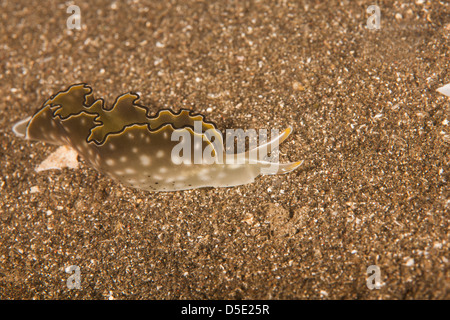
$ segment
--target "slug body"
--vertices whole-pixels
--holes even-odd
[[[31,117],[18,122],[13,128],[15,134],[24,138],[57,145],[67,145],[73,148],[95,169],[128,186],[149,191],[172,191],[206,187],[228,187],[250,183],[260,174],[271,174],[286,173],[298,167],[302,162],[279,164],[262,160],[261,151],[271,152],[293,131],[289,128],[270,141],[250,151],[230,155],[223,151],[222,135],[213,123],[205,121],[203,116],[191,114],[189,110],[181,110],[177,113],[170,110],[160,110],[155,116],[150,116],[147,108],[136,103],[139,98],[138,94],[130,93],[119,96],[111,108],[106,108],[103,99],[94,99],[91,88],[84,84],[75,84],[53,96]],[[208,161],[199,161],[195,158],[199,155],[208,155]],[[250,152],[258,154],[254,160],[250,159]]]

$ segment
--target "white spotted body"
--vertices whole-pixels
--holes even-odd
[[[202,115],[191,115],[188,110],[182,110],[178,113],[168,110],[159,111],[155,116],[149,116],[146,108],[135,103],[139,95],[130,93],[118,97],[111,109],[105,109],[103,100],[93,98],[92,89],[84,84],[74,85],[50,98],[35,115],[16,124],[13,129],[16,134],[27,139],[36,140],[58,145],[68,145],[75,149],[88,163],[98,170],[128,186],[149,191],[171,191],[207,187],[229,187],[253,182],[271,163],[259,160],[254,163],[230,164],[225,161],[217,161],[211,164],[198,163],[194,160],[175,164],[171,156],[175,147],[179,142],[171,139],[174,132],[183,131],[192,138],[197,137],[201,144],[196,147],[202,149],[211,148],[215,157],[220,157],[217,148],[208,132],[217,137],[221,134],[212,123],[205,122]],[[284,173],[295,170],[302,162],[279,164],[276,173]],[[288,129],[266,145],[270,148],[273,144],[282,142],[290,133],[292,129]],[[201,133],[193,132],[194,122],[201,122]],[[247,153],[237,154],[245,159]],[[196,152],[192,143],[192,155]]]

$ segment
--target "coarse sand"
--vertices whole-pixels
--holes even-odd
[[[449,299],[449,189],[450,99],[435,90],[450,81],[450,4],[446,1],[379,1],[380,29],[369,29],[373,1],[153,1],[81,1],[71,2],[10,0],[0,3],[0,299]],[[140,102],[155,112],[162,108],[189,108],[215,122],[219,128],[284,129],[291,125],[295,131],[280,147],[281,161],[305,160],[302,167],[286,175],[258,177],[253,184],[230,188],[206,188],[180,192],[152,193],[127,188],[82,163],[80,168],[35,172],[35,168],[58,147],[38,142],[31,142],[15,137],[10,127],[16,122],[33,114],[49,96],[77,82],[87,82],[110,106],[118,95],[131,91],[140,93]],[[72,3],[80,7],[81,29],[69,29],[67,7]],[[79,266],[81,289],[70,289],[67,285],[69,266]],[[379,267],[379,287],[369,290],[369,266]]]

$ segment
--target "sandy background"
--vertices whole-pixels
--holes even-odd
[[[0,299],[109,299],[376,299],[449,298],[449,187],[450,100],[434,91],[450,81],[450,5],[444,1],[377,1],[382,13],[380,31],[366,29],[367,7],[376,1],[91,1],[76,1],[81,10],[82,30],[67,30],[67,3],[60,1],[14,1],[0,2]],[[259,177],[255,183],[235,188],[207,189],[167,193],[149,193],[126,188],[88,167],[36,173],[33,169],[57,147],[18,139],[10,132],[13,123],[32,114],[49,96],[79,81],[92,85],[96,97],[103,97],[110,105],[117,95],[130,91],[141,92],[141,103],[156,111],[160,108],[188,108],[205,114],[221,128],[294,128],[294,133],[281,147],[283,161],[305,160],[303,167],[288,175]],[[81,268],[81,290],[67,289],[65,268],[73,264]],[[366,288],[367,266],[379,265],[383,284],[379,291]]]

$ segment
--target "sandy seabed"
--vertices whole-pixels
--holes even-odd
[[[68,30],[66,21],[70,15],[64,2],[1,1],[0,64],[0,299],[432,299],[449,299],[449,112],[450,100],[435,90],[450,81],[450,5],[444,1],[382,2],[380,30],[368,30],[366,9],[374,1],[208,1],[76,1],[81,13],[81,30]],[[283,129],[291,125],[295,131],[280,148],[282,161],[304,160],[302,167],[287,175],[261,176],[252,184],[230,188],[206,188],[180,192],[152,193],[127,188],[82,163],[81,168],[37,172],[33,170],[57,147],[14,137],[11,124],[32,114],[51,95],[81,81],[89,84],[110,105],[119,94],[131,91],[140,93],[142,103],[155,112],[161,108],[190,109],[215,122],[219,128]],[[66,269],[78,265],[81,277],[81,289],[68,289]],[[380,269],[380,289],[367,288],[368,267],[374,265]]]

